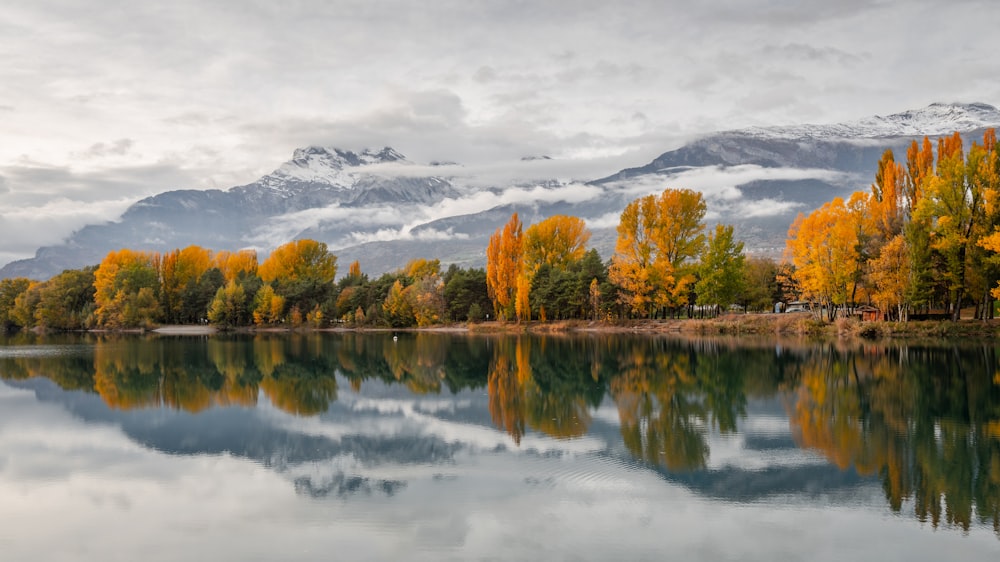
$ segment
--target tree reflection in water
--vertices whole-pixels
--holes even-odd
[[[326,411],[338,397],[338,376],[358,392],[367,381],[404,386],[416,395],[486,388],[490,420],[518,446],[531,430],[558,439],[576,439],[591,431],[596,410],[605,400],[616,408],[623,445],[635,459],[670,472],[705,471],[711,454],[709,433],[736,433],[747,414],[748,400],[779,397],[786,403],[792,437],[800,447],[818,451],[837,467],[880,479],[890,508],[930,523],[969,529],[977,519],[1000,531],[1000,363],[995,346],[870,345],[851,347],[819,344],[777,347],[771,342],[614,337],[453,336],[424,334],[353,334],[262,334],[250,337],[160,338],[105,335],[70,339],[27,335],[7,340],[0,350],[45,349],[68,342],[87,352],[0,354],[0,377],[13,380],[45,375],[65,389],[95,392],[113,409],[168,407],[194,413],[213,407],[255,406],[262,397],[279,409],[295,415],[314,415]]]

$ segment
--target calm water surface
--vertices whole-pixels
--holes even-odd
[[[458,336],[436,334],[360,335],[311,334],[246,337],[6,337],[0,347],[0,560],[664,560],[1000,560],[1000,346],[991,344],[858,346],[613,337],[565,338]]]

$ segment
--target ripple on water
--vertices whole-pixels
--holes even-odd
[[[84,355],[91,352],[94,346],[92,345],[41,345],[29,346],[0,346],[0,358],[52,357],[64,357],[76,355]]]

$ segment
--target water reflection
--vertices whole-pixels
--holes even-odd
[[[473,391],[486,392],[489,423],[508,434],[510,447],[520,447],[531,432],[561,440],[582,439],[594,431],[601,408],[613,407],[621,446],[633,459],[666,475],[701,475],[710,470],[713,439],[745,435],[750,400],[771,400],[781,403],[796,446],[817,452],[842,471],[879,480],[890,508],[935,526],[945,525],[967,530],[979,521],[1000,532],[1000,361],[995,346],[869,346],[844,348],[833,345],[775,346],[773,342],[695,341],[616,337],[470,337],[420,333],[401,335],[397,342],[389,335],[264,334],[251,337],[186,338],[102,336],[68,339],[23,336],[0,347],[0,376],[6,379],[49,378],[64,389],[95,393],[112,409],[168,408],[197,414],[228,406],[255,407],[261,399],[290,415],[310,417],[329,411],[338,398],[338,381],[357,395],[368,382],[403,388],[417,396]],[[360,459],[391,448],[422,462],[452,455],[455,445],[425,437],[419,446],[407,436],[382,437],[377,446],[354,434],[342,437],[334,448],[321,437],[307,436],[293,449],[304,458],[328,458],[348,452]],[[318,497],[379,493],[391,496],[407,484],[394,478],[374,479],[340,472],[321,479],[304,476],[295,479],[296,491]],[[261,446],[247,442],[247,451]]]

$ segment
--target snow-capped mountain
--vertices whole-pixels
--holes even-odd
[[[753,127],[735,131],[732,133],[767,139],[801,140],[805,139],[836,140],[886,139],[886,138],[948,135],[956,131],[973,131],[997,125],[1000,121],[1000,110],[991,105],[982,103],[960,104],[935,103],[921,109],[906,111],[885,116],[874,116],[844,123],[824,125],[803,125],[772,127]]]
[[[397,174],[386,174],[386,166],[395,164],[399,168],[404,168],[409,163],[404,156],[387,146],[379,150],[366,149],[357,153],[337,148],[310,146],[294,150],[292,159],[252,184],[231,188],[229,192],[238,197],[258,202],[284,200],[284,211],[307,209],[321,204],[362,205],[384,203],[433,203],[445,197],[455,196],[457,192],[446,179],[438,177],[404,177]]]
[[[295,149],[291,160],[283,164],[270,174],[263,177],[255,183],[281,192],[291,193],[288,187],[305,184],[322,184],[346,190],[352,189],[355,183],[365,172],[364,168],[372,165],[406,161],[403,156],[388,146],[377,152],[368,148],[358,153],[340,149],[315,146]]]
[[[1000,126],[1000,110],[988,104],[945,104],[935,103],[921,109],[906,111],[886,116],[876,116],[840,124],[757,127],[726,131],[709,135],[661,155],[645,166],[623,170],[598,182],[607,182],[647,174],[660,174],[692,167],[754,165],[769,167],[826,169],[871,176],[880,155],[888,148],[900,154],[913,139],[949,135],[956,131],[976,138],[985,128]]]
[[[166,192],[135,203],[116,222],[88,226],[74,233],[63,245],[40,248],[34,258],[11,263],[0,269],[0,277],[25,276],[43,280],[65,269],[98,263],[108,251],[123,247],[163,251],[195,244],[221,251],[255,247],[266,253],[272,246],[306,236],[327,242],[345,265],[356,259],[370,276],[401,267],[410,259],[418,257],[468,265],[484,265],[488,236],[516,210],[526,225],[556,213],[584,217],[593,233],[591,243],[606,259],[612,254],[618,215],[630,200],[671,187],[688,187],[702,192],[708,204],[708,221],[733,224],[749,251],[780,255],[788,227],[797,213],[810,211],[834,197],[869,188],[880,156],[888,148],[900,155],[912,140],[960,132],[971,140],[978,139],[986,127],[1000,126],[1000,111],[991,105],[975,104],[933,104],[925,108],[838,124],[748,128],[711,134],[661,155],[648,164],[585,183],[545,180],[526,185],[474,186],[446,176],[424,174],[461,168],[451,163],[414,164],[391,148],[356,151],[314,146],[294,150],[292,159],[253,183],[224,190]]]

